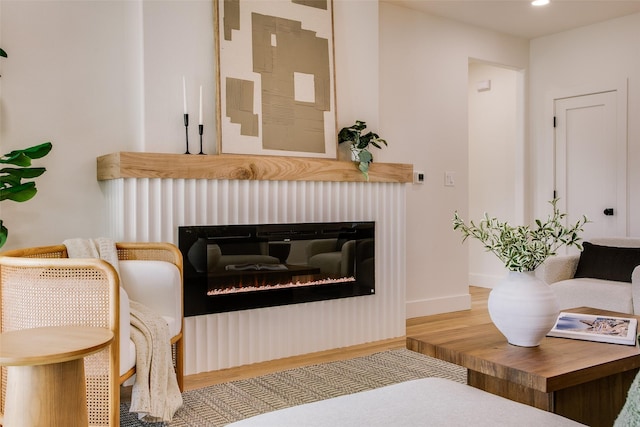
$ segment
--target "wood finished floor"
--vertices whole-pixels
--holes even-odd
[[[363,356],[377,352],[405,347],[405,337],[398,338],[308,354],[215,371],[185,376],[185,390],[190,390],[220,383],[248,378],[297,367]],[[471,309],[462,311],[415,318],[407,320],[406,334],[409,335],[436,330],[443,330],[490,322],[487,310],[487,300],[490,289],[473,286],[469,288],[471,297]]]

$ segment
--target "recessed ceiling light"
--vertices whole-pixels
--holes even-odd
[[[549,4],[550,1],[548,0],[534,0],[530,3],[534,6],[541,6]]]

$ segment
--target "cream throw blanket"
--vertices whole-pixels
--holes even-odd
[[[139,419],[149,422],[170,422],[177,409],[182,406],[182,398],[178,385],[173,365],[169,332],[167,323],[163,318],[142,304],[130,300],[130,310],[131,336],[136,348],[136,377],[132,390],[130,412],[137,412]],[[70,258],[99,258],[111,264],[119,274],[117,252],[114,241],[106,238],[90,239],[70,239],[63,242]]]

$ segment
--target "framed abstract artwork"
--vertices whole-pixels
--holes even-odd
[[[333,5],[331,0],[215,0],[217,71],[217,118],[219,153],[336,158],[337,152],[333,33]]]

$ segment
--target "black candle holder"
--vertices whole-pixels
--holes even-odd
[[[189,150],[188,137],[188,130],[189,120],[189,116],[186,112],[184,115],[185,134],[186,140],[186,152],[183,154],[190,154]]]
[[[199,124],[199,128],[200,146],[200,150],[199,154],[201,155],[205,154],[203,151],[203,142],[202,138],[203,132],[203,124]]]

